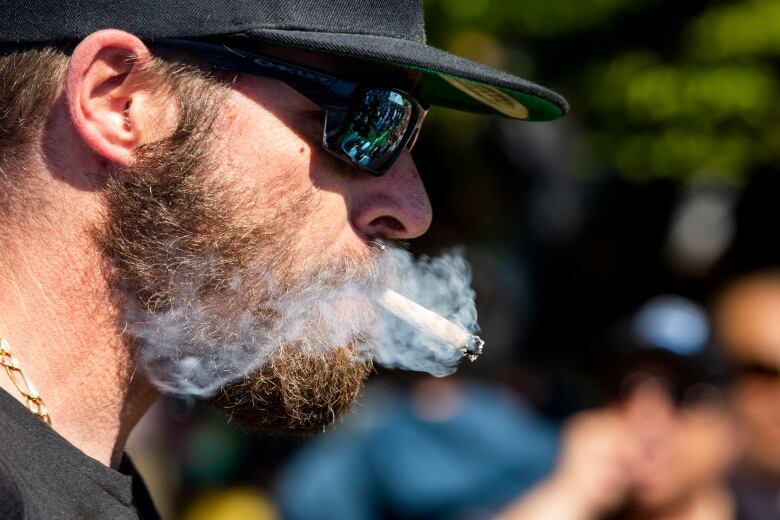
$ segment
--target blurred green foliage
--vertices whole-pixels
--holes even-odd
[[[780,81],[777,64],[780,57],[780,0],[711,1],[637,0],[425,0],[430,43],[513,72],[556,89],[568,97],[584,138],[610,168],[629,178],[638,180],[665,177],[684,179],[693,177],[728,182],[739,182],[755,168],[774,167],[780,158]],[[453,132],[465,125],[439,124],[436,128]],[[445,119],[458,117],[447,113]]]
[[[693,57],[714,61],[726,58],[765,57],[780,55],[780,2],[769,0],[754,0],[737,2],[709,9],[693,20],[687,28],[686,48]]]
[[[449,23],[486,27],[507,35],[521,34],[532,37],[549,38],[573,32],[595,28],[609,18],[642,5],[656,3],[656,0],[513,0],[506,1],[487,0],[435,0],[426,2],[426,9],[439,15]]]

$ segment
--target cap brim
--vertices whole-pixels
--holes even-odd
[[[424,44],[408,40],[372,35],[335,33],[271,29],[258,29],[229,35],[230,39],[241,38],[320,51],[389,64],[418,72],[421,76],[421,100],[432,105],[443,106],[463,111],[504,116],[509,118],[533,121],[550,121],[562,116],[570,109],[567,101],[560,95],[546,88],[526,80]]]

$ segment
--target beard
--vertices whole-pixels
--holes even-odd
[[[200,397],[227,411],[247,432],[303,434],[324,430],[355,402],[372,367],[368,334],[374,317],[372,307],[361,303],[367,289],[380,284],[371,251],[340,258],[307,248],[303,230],[313,208],[312,192],[291,196],[281,181],[269,187],[262,199],[274,202],[275,212],[258,224],[247,216],[260,205],[256,195],[215,179],[214,157],[204,133],[178,131],[167,140],[140,148],[133,166],[111,182],[106,192],[107,216],[96,237],[109,263],[109,282],[122,310],[127,332],[124,336],[135,360],[155,386],[165,393]]]

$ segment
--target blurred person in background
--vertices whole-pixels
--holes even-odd
[[[582,413],[569,421],[565,431],[558,463],[554,472],[499,518],[503,520],[540,520],[565,518],[571,520],[732,520],[737,518],[734,500],[727,482],[728,472],[736,454],[736,441],[732,421],[714,403],[702,403],[678,409],[667,390],[659,380],[648,379],[635,389],[625,402],[614,407]]]
[[[740,519],[757,520],[780,518],[780,269],[774,268],[753,272],[734,279],[723,288],[714,306],[714,323],[717,342],[732,368],[733,378],[728,399],[736,417],[744,452],[733,478],[733,483],[739,505]]]
[[[282,469],[277,484],[278,501],[285,520],[366,520],[415,519],[438,520],[491,518],[516,496],[529,488],[552,469],[559,432],[554,422],[539,415],[518,394],[494,382],[426,377],[403,386],[386,382],[368,385],[362,414],[352,416],[340,427],[311,442],[292,457]]]
[[[550,519],[585,520],[732,520],[737,518],[737,505],[729,484],[729,475],[739,452],[735,422],[726,407],[722,389],[725,372],[711,351],[700,351],[706,336],[697,334],[696,342],[686,343],[690,338],[689,333],[705,323],[706,318],[701,310],[677,298],[659,298],[647,305],[633,320],[632,336],[641,336],[642,343],[631,345],[629,354],[611,369],[615,395],[622,397],[616,404],[576,415],[566,424],[555,470],[531,491],[520,499],[501,516],[501,520],[543,520]]]

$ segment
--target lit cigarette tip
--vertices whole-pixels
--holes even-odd
[[[378,299],[379,304],[395,316],[413,326],[417,327],[461,352],[463,356],[473,362],[483,353],[484,341],[477,336],[472,334],[461,326],[453,322],[392,290],[386,289]]]
[[[468,342],[461,350],[464,356],[471,362],[476,361],[481,354],[482,354],[485,342],[478,336],[472,335]]]

